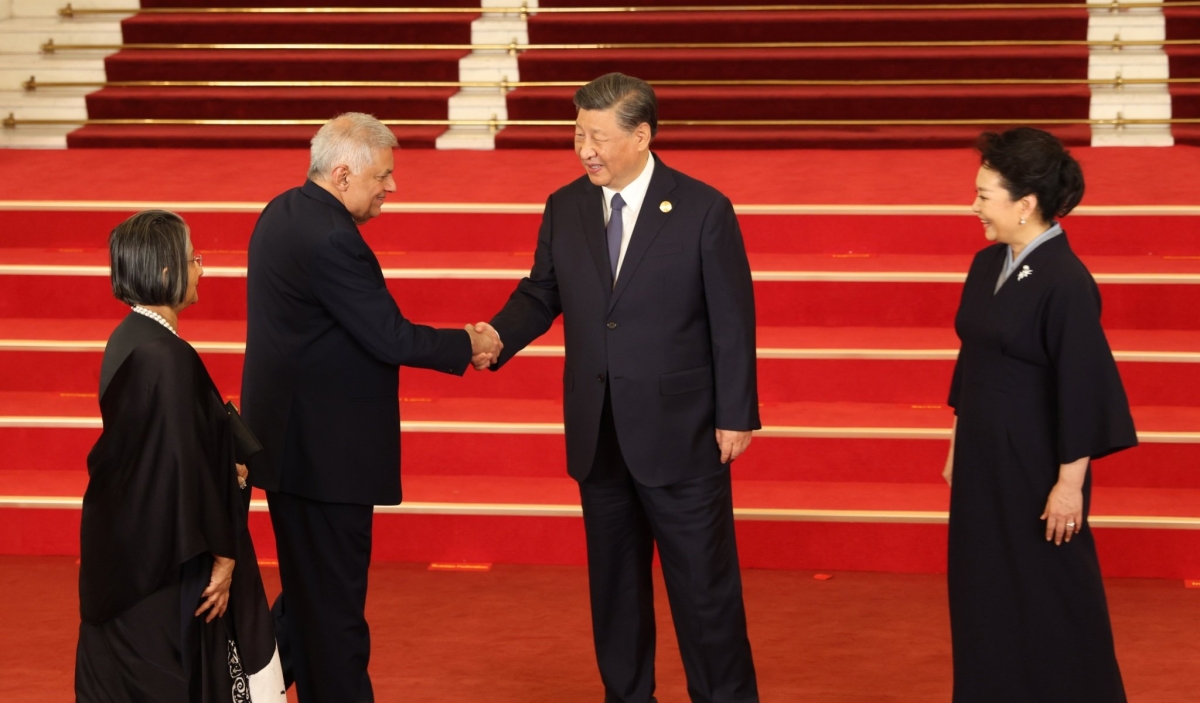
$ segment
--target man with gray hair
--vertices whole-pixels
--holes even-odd
[[[506,344],[497,367],[546,331],[561,313],[565,335],[564,412],[568,472],[579,484],[586,537],[594,642],[606,703],[651,703],[654,699],[655,621],[651,565],[657,545],[691,700],[695,703],[751,703],[759,700],[747,630],[733,520],[730,465],[750,444],[752,431],[760,428],[755,365],[755,312],[751,274],[739,226],[730,200],[715,189],[667,166],[649,148],[658,128],[655,91],[644,81],[614,72],[590,82],[576,93],[575,151],[586,174],[552,194],[546,204],[531,271],[490,324],[477,323],[476,331],[498,330]]]
[[[436,329],[407,321],[387,289],[382,268],[356,227],[379,215],[385,198],[397,188],[393,179],[395,135],[371,115],[347,112],[326,123],[313,138],[308,182],[273,199],[262,212],[248,245],[247,338],[241,400],[245,419],[265,448],[251,462],[249,482],[265,490],[275,533],[283,591],[272,608],[286,678],[295,682],[300,703],[356,703],[375,700],[368,674],[369,633],[364,614],[374,505],[393,505],[401,502],[398,369],[403,365],[461,375],[472,362],[485,363],[500,351],[496,335],[467,330]]]

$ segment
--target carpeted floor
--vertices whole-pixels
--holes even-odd
[[[431,703],[584,703],[602,698],[591,649],[585,570],[580,567],[497,566],[485,573],[433,572],[423,564],[379,564],[372,567],[368,614],[372,627],[372,674],[377,700]],[[744,574],[750,632],[763,700],[778,703],[922,703],[948,700],[952,678],[944,576],[833,572],[831,580],[815,580],[813,572],[748,570]],[[0,700],[10,703],[61,702],[71,699],[77,609],[75,560],[57,557],[0,557],[0,601],[11,605],[0,638],[4,675],[0,677]],[[1200,590],[1186,590],[1179,581],[1111,579],[1107,583],[1117,648],[1130,699],[1139,703],[1176,703],[1192,700],[1200,673],[1200,644],[1194,637]],[[661,582],[658,589],[659,634],[658,675],[660,703],[683,703],[688,699]],[[278,592],[277,571],[264,568],[269,595]]]
[[[962,233],[971,237],[969,209],[979,157],[967,147],[974,139],[967,137],[959,150],[767,150],[735,151],[677,150],[663,155],[664,162],[720,189],[738,206],[778,204],[793,205],[957,205],[963,207]],[[99,149],[95,150],[0,150],[0,196],[4,201],[265,202],[287,188],[302,184],[308,161],[307,149],[248,150],[168,149]],[[571,129],[559,127],[562,145],[558,150],[464,151],[400,150],[396,156],[397,192],[389,197],[389,203],[444,203],[449,202],[542,204],[552,191],[581,176],[580,165],[572,150]],[[1083,206],[1158,205],[1195,205],[1200,177],[1200,148],[1078,148],[1072,151],[1083,167],[1088,184]],[[928,219],[921,215],[913,215],[915,223]]]

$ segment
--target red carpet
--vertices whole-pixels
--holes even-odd
[[[344,111],[363,111],[384,119],[447,119],[447,101],[456,88],[345,88],[323,87],[241,88],[108,87],[87,95],[88,116],[93,119],[126,119],[323,120]],[[467,51],[331,51],[147,50],[129,49],[105,59],[109,81],[147,80],[172,81],[217,80],[328,81],[336,80],[419,81],[458,81],[458,61]],[[122,22],[123,40],[128,43],[207,43],[470,44],[473,13],[363,14],[140,14]],[[281,126],[96,125],[83,127],[67,136],[70,147],[191,146],[214,148],[263,148],[304,146],[317,128]],[[402,146],[431,148],[444,127],[401,127],[396,130]]]
[[[289,14],[273,13],[267,14],[246,13],[242,14],[139,14],[122,22],[123,39],[127,43],[284,43],[387,44],[471,44],[470,24],[478,16],[467,13],[443,14],[415,14],[381,13],[351,14],[315,13]]]
[[[601,695],[592,652],[584,569],[577,567],[496,566],[484,573],[429,572],[424,564],[376,564],[372,568],[368,615],[372,628],[372,679],[379,701],[417,700],[427,703],[527,703],[537,701],[588,701]],[[748,571],[744,575],[749,630],[763,700],[814,703],[907,703],[946,700],[950,695],[951,672],[944,578],[939,576],[832,573],[831,580],[814,580],[812,571]],[[70,557],[0,557],[0,599],[17,604],[0,639],[0,647],[7,653],[0,695],[8,703],[70,700],[72,692],[77,613],[77,568]],[[1200,673],[1200,646],[1191,635],[1200,591],[1183,589],[1178,581],[1109,579],[1106,583],[1118,655],[1130,700],[1140,703],[1174,703],[1190,700]],[[660,577],[656,605],[659,620],[657,694],[660,703],[683,703],[688,699]],[[262,569],[269,596],[278,592],[277,570]]]
[[[529,27],[530,44],[583,43],[678,43],[868,41],[1015,40],[1085,40],[1088,20],[1085,10],[989,10],[905,11],[884,9],[871,11],[789,12],[751,11],[742,12],[586,13],[541,13],[530,18]],[[659,3],[648,0],[634,6],[655,6]]]
[[[968,149],[873,151],[783,150],[737,152],[677,151],[663,157],[667,163],[719,188],[738,205],[817,204],[864,206],[947,204],[962,207],[963,218],[960,230],[972,244],[976,225],[968,211],[978,156]],[[280,192],[302,182],[308,159],[307,150],[293,149],[269,152],[226,150],[106,150],[0,150],[0,193],[9,201],[266,202]],[[580,175],[580,166],[570,147],[570,128],[562,128],[563,144],[557,151],[486,152],[403,150],[397,153],[397,192],[390,201],[401,203],[529,203],[537,213],[549,193]],[[1084,206],[1187,205],[1197,203],[1196,183],[1200,181],[1200,148],[1088,148],[1073,149],[1088,177]],[[838,233],[823,231],[805,234],[836,240]],[[1138,237],[1125,244],[1137,250],[1148,244]],[[387,227],[388,217],[367,228]],[[106,173],[116,174],[107,178],[90,177]],[[869,214],[869,206],[855,211]]]
[[[464,8],[478,8],[481,4],[479,0],[420,0],[406,3],[395,0],[322,0],[320,7],[382,8],[397,7]],[[145,8],[194,8],[202,6],[206,8],[243,8],[247,6],[244,0],[204,0],[203,4],[194,0],[141,0],[139,6]],[[292,0],[255,0],[253,7],[276,8],[293,8],[302,6]]]
[[[628,49],[616,49],[600,51],[535,49],[520,55],[521,80],[529,81],[590,80],[600,65],[650,81],[685,80],[785,79],[796,80],[893,80],[917,77],[949,79],[1016,78],[1087,78],[1088,51],[1086,47],[906,47],[902,48],[839,48],[835,55],[824,49],[662,49],[651,52]]]
[[[230,50],[226,51],[140,50],[120,51],[105,58],[106,77],[111,81],[409,81],[459,81],[458,62],[468,51],[432,51],[334,50],[319,52],[283,50]]]
[[[587,13],[538,13],[529,18],[531,44],[1033,40],[1078,40],[1086,37],[1087,15],[1080,9],[911,11],[893,9],[884,1],[878,10]],[[614,69],[653,80],[759,80],[764,79],[859,80],[976,78],[1085,78],[1086,47],[998,47],[952,48],[920,47],[901,50],[872,48],[695,50],[689,49],[527,51],[519,59],[523,81],[585,81]],[[997,126],[1088,117],[1089,91],[1084,85],[991,86],[660,87],[663,120],[998,120]],[[345,89],[292,86],[284,88],[105,88],[88,97],[89,116],[95,119],[209,119],[254,120],[320,119],[344,110],[368,111],[384,119],[446,119],[450,89]],[[472,13],[370,14],[142,14],[123,21],[124,40],[135,43],[468,43]],[[395,52],[375,68],[351,51],[315,52],[211,50],[157,50],[149,57],[128,49],[107,59],[110,80],[455,80],[460,52]],[[662,149],[725,148],[953,148],[968,143],[976,127],[934,126],[712,126],[669,130],[657,146]],[[148,147],[259,148],[302,146],[313,130],[289,126],[100,125],[83,127],[67,137],[70,147]],[[509,95],[508,116],[518,120],[571,119],[571,89],[520,88]],[[500,131],[496,145],[508,149],[550,149],[560,147],[559,130],[519,126]],[[399,128],[405,146],[432,147],[441,129]],[[1063,126],[1058,130],[1069,144],[1088,144],[1091,132],[1086,125]]]
[[[447,119],[447,99],[457,91],[453,88],[362,88],[312,87],[299,91],[289,88],[115,88],[107,88],[87,96],[88,115],[95,119],[126,118],[132,115],[160,119],[187,119],[288,120],[293,119],[326,120],[344,111],[366,112],[382,119]]]
[[[1166,37],[1172,40],[1200,38],[1200,8],[1164,8],[1166,19]],[[1174,78],[1200,78],[1200,46],[1169,46],[1165,48],[1169,57],[1170,75]],[[1172,116],[1176,118],[1200,118],[1200,87],[1195,84],[1175,84],[1171,86],[1172,100]],[[1173,132],[1176,144],[1200,145],[1200,124],[1173,125]]]
[[[866,120],[880,119],[919,120],[993,118],[1035,123],[1040,120],[1065,118],[1087,113],[1090,97],[1087,86],[779,86],[764,89],[756,86],[691,87],[664,86],[656,89],[660,120],[748,120],[769,119]],[[575,119],[571,88],[521,88],[510,94],[508,104],[510,119]]]
[[[938,478],[950,416],[943,400],[956,343],[950,325],[963,270],[982,241],[965,205],[978,158],[966,151],[675,151],[665,160],[727,191],[738,207],[757,282],[764,430],[736,470],[744,564],[752,567],[940,571],[944,563],[946,490]],[[83,485],[82,459],[98,432],[95,391],[101,344],[122,308],[108,295],[103,252],[104,234],[140,202],[183,209],[208,266],[199,304],[185,315],[180,329],[200,350],[221,389],[235,397],[240,387],[246,239],[262,202],[300,180],[307,158],[303,151],[84,151],[0,153],[0,185],[16,202],[0,209],[0,467],[0,495],[79,496]],[[1171,527],[1198,516],[1200,410],[1193,399],[1200,380],[1200,335],[1193,322],[1200,284],[1153,279],[1154,275],[1198,276],[1195,217],[1195,204],[1197,149],[1077,149],[1090,182],[1084,209],[1065,223],[1076,246],[1101,281],[1108,328],[1146,445],[1098,464],[1096,503],[1103,563],[1109,575],[1185,576],[1200,572],[1200,531]],[[402,373],[406,506],[379,516],[379,560],[459,559],[574,564],[584,561],[574,489],[564,475],[560,401],[561,333],[555,329],[503,372],[457,379],[411,369]],[[386,216],[364,228],[407,315],[420,321],[450,325],[479,318],[499,306],[528,263],[543,197],[578,173],[573,154],[560,152],[398,152],[399,191]],[[0,508],[0,550],[36,554],[71,553],[77,549],[78,512],[68,504],[58,509]],[[898,523],[863,518],[872,509],[935,516]],[[265,513],[255,513],[254,524],[264,554],[272,549]],[[482,474],[469,459],[484,442],[495,458]],[[503,415],[483,417],[477,410],[482,398],[501,398]],[[58,201],[115,201],[122,204],[67,204],[37,209],[48,197]],[[111,173],[102,180],[56,178],[61,173]],[[475,504],[513,504],[492,515]],[[813,513],[844,510],[839,522]],[[39,272],[14,266],[56,266]]]
[[[775,79],[852,80],[980,78],[1086,78],[1087,48],[1052,48],[1041,53],[1020,47],[955,48],[903,48],[602,50],[583,52],[531,50],[520,57],[523,80],[587,80],[606,71],[620,70],[651,80]],[[1077,40],[1086,37],[1087,15],[1080,10],[999,11],[906,11],[881,9],[868,12],[690,12],[587,14],[540,14],[530,20],[530,43],[651,42],[955,41],[1020,39]],[[876,86],[729,86],[682,87],[658,85],[661,120],[908,120],[987,119],[1029,124],[1048,119],[1082,119],[1088,116],[1090,93],[1086,85]],[[665,130],[661,148],[950,148],[967,143],[979,129],[935,126],[780,126],[760,127],[687,127]],[[510,119],[572,119],[571,90],[530,87],[511,92],[508,105]],[[513,126],[497,135],[498,148],[553,148],[560,143],[550,128]],[[1089,144],[1091,130],[1084,126],[1057,129],[1069,144]]]

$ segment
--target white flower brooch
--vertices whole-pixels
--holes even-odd
[[[1028,265],[1024,265],[1017,275],[1017,279],[1020,281],[1032,275],[1033,271]]]

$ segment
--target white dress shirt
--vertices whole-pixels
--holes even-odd
[[[645,199],[655,165],[655,158],[651,153],[645,166],[640,174],[620,191],[616,191],[606,187],[602,187],[604,198],[604,219],[606,228],[611,216],[611,202],[613,195],[619,192],[625,204],[621,211],[623,230],[619,256],[614,279],[614,285],[619,275],[632,234],[641,208]]]

